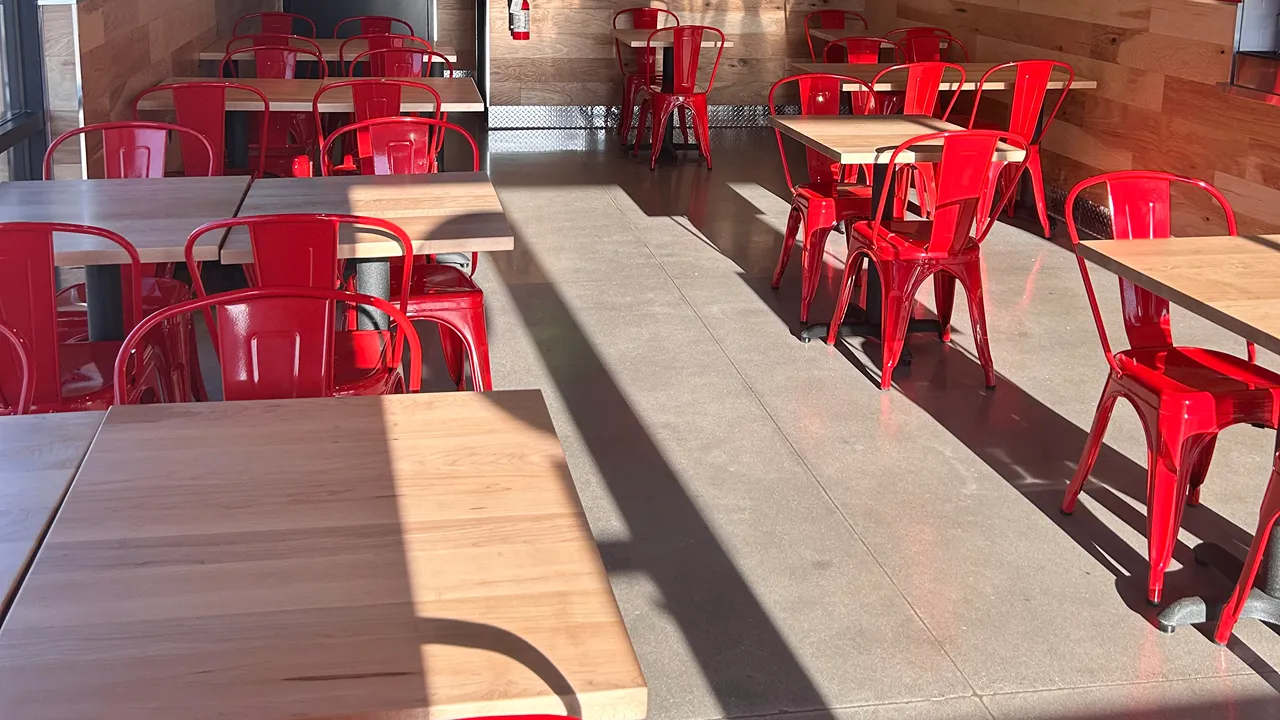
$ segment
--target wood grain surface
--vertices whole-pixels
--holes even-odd
[[[315,94],[324,85],[342,81],[347,78],[309,79],[239,78],[235,82],[257,88],[266,95],[273,112],[310,112]],[[480,112],[484,110],[484,103],[472,78],[415,78],[440,93],[442,108],[448,112]],[[354,113],[350,89],[344,88],[325,94],[319,107],[322,113]],[[429,112],[435,110],[435,100],[429,94],[410,88],[402,90],[401,107],[402,112]],[[255,95],[242,91],[232,91],[228,94],[226,110],[253,111],[262,109],[262,102]],[[137,108],[146,111],[173,111],[172,93],[154,93],[144,98]],[[206,81],[210,78],[174,77],[159,84]]]
[[[268,178],[255,181],[239,214],[243,216],[291,212],[356,214],[388,220],[400,225],[414,242],[414,254],[513,250],[514,233],[486,173],[449,172],[427,175],[347,176],[308,178]],[[396,240],[374,232],[344,231],[339,250],[342,258],[398,257],[403,252]],[[244,229],[233,229],[224,243],[221,256],[222,263],[240,264],[253,262],[248,235]]]
[[[644,47],[649,46],[649,37],[653,30],[617,29],[613,31],[613,36],[625,47]],[[719,37],[713,33],[705,32],[699,47],[708,48],[723,47],[728,48],[735,47],[732,39],[726,36],[725,41],[721,43]],[[669,33],[663,33],[653,37],[652,47],[663,48],[672,46],[673,35]]]
[[[228,37],[222,37],[205,47],[199,54],[199,61],[220,61],[224,58],[228,45],[232,38]],[[339,51],[343,40],[331,38],[315,38],[314,41],[319,48],[325,61],[330,62],[336,62],[340,61]],[[354,40],[346,47],[346,61],[351,61],[356,55],[367,50],[367,42],[363,40]],[[434,51],[443,55],[451,62],[458,62],[457,52],[454,48],[443,46],[433,46]],[[313,57],[309,55],[298,55],[298,61],[314,61]],[[310,48],[307,43],[297,43],[301,47]],[[242,43],[237,44],[237,48],[244,45],[242,38]],[[438,58],[432,62],[440,62]]]
[[[1082,242],[1077,248],[1081,256],[1273,352],[1280,352],[1280,264],[1280,234],[1242,237],[1221,236],[1132,241],[1101,240]]]
[[[4,617],[19,583],[105,416],[104,412],[92,411],[5,417],[0,417],[0,623]]]
[[[591,720],[640,720],[646,713],[645,683],[541,394],[532,390],[114,407],[98,435],[0,634],[0,704],[8,717],[36,720],[79,718],[278,720],[285,717],[378,720],[440,720],[490,714],[567,713]]]
[[[863,64],[795,62],[791,67],[795,73],[828,73],[853,77],[871,84],[878,72],[893,66],[892,64]],[[947,71],[940,86],[941,91],[976,90],[982,75],[998,63],[959,63],[965,70],[966,76],[964,84],[959,83],[959,74],[953,70]],[[887,74],[873,89],[879,92],[904,92],[907,88],[907,70]],[[985,90],[1013,90],[1016,75],[1012,68],[995,72],[987,81]],[[1071,89],[1097,89],[1096,81],[1075,77]],[[1048,86],[1051,90],[1062,90],[1065,86],[1066,74],[1055,74]],[[848,84],[844,89],[848,91],[859,89],[858,85]]]
[[[0,217],[7,221],[65,222],[98,226],[118,233],[135,246],[143,263],[183,262],[185,240],[193,230],[205,223],[235,216],[249,186],[249,177],[229,177],[205,178],[120,179],[104,180],[62,180],[0,183]],[[55,263],[62,267],[107,264],[128,264],[128,256],[115,245],[99,238],[57,233],[54,240]],[[195,249],[195,258],[201,261],[217,259],[223,235],[210,232],[199,240]]]
[[[951,123],[925,116],[898,116],[776,116],[771,118],[772,125],[787,135],[843,164],[875,164],[888,163],[895,148],[917,136],[936,132],[965,129]],[[901,153],[895,162],[903,164],[919,161],[934,162],[940,160],[942,144],[940,140],[918,145]],[[1025,153],[1020,149],[1001,143],[997,148],[996,159],[1008,161],[1020,161]]]

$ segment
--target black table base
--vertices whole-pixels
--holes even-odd
[[[1261,587],[1253,587],[1240,615],[1240,619],[1252,618],[1280,627],[1280,569],[1276,563],[1276,558],[1280,558],[1280,533],[1273,532],[1269,539],[1263,566],[1259,571]],[[1170,633],[1180,626],[1212,622],[1216,623],[1229,596],[1211,604],[1203,596],[1193,596],[1179,599],[1169,604],[1157,617],[1157,626],[1162,632]],[[1243,566],[1243,560],[1216,543],[1202,543],[1193,550],[1197,564],[1209,567],[1221,574],[1233,584],[1238,582]]]
[[[89,340],[93,342],[108,341],[122,341],[125,336],[123,310],[123,292],[120,265],[92,265],[85,267],[85,283]]]

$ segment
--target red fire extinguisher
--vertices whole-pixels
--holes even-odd
[[[530,39],[530,6],[528,0],[511,0],[510,8],[511,24],[511,34],[513,40],[521,41]]]

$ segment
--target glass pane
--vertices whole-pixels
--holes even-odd
[[[9,60],[10,29],[7,22],[0,22],[0,119],[7,118],[14,110],[11,100],[11,92],[12,84],[10,75],[12,70]],[[7,18],[12,16],[11,8],[6,6],[14,0],[0,0],[0,17]],[[7,175],[7,162],[5,166]]]

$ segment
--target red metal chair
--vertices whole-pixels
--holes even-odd
[[[849,23],[852,19],[865,31],[869,26],[865,17],[859,13],[851,11],[834,9],[812,11],[806,15],[804,19],[805,34],[812,60],[817,62],[819,57],[813,42],[811,30],[815,26],[813,20],[817,20],[816,27],[826,30],[840,30],[851,29]]]
[[[253,34],[236,36],[230,39],[224,47],[224,53],[247,48],[267,46],[274,47],[297,47],[318,55],[322,55],[322,51],[319,45],[311,38],[288,34],[268,33],[257,33]]]
[[[1241,574],[1232,594],[1221,611],[1215,630],[1214,639],[1217,644],[1226,645],[1251,593],[1259,567],[1263,560],[1272,530],[1276,521],[1280,516],[1280,450],[1276,451],[1273,462],[1273,469],[1259,511],[1259,519],[1249,551],[1243,565]]]
[[[950,82],[956,87],[963,87],[967,77],[964,67],[955,63],[933,62],[897,64],[878,72],[872,83],[873,87],[878,85],[886,78],[906,73],[906,91],[901,93],[883,93],[879,95],[882,110],[887,114],[891,112],[909,115],[927,115],[947,120],[959,97],[959,92],[952,92],[950,101],[942,112],[938,113],[942,82],[949,71],[952,75]],[[932,186],[933,165],[929,163],[914,163],[903,168],[900,175],[895,202],[894,217],[905,217],[905,209],[908,196],[908,177],[913,178],[917,193],[917,200],[923,216],[928,217],[932,211],[932,203],[928,193]]]
[[[655,168],[660,153],[668,119],[672,113],[685,109],[690,113],[697,143],[706,160],[707,169],[712,167],[707,96],[713,85],[723,51],[724,33],[718,29],[710,26],[689,25],[654,29],[648,37],[645,51],[656,52],[653,39],[663,33],[671,33],[673,48],[673,88],[671,92],[663,92],[661,85],[653,82],[639,89],[637,97],[640,102],[636,146],[640,143],[646,120],[651,115],[653,119],[651,169]],[[703,36],[708,33],[718,36],[715,59],[705,88],[699,89],[697,81]],[[683,116],[679,116],[686,142],[690,136]]]
[[[112,405],[111,366],[120,342],[60,342],[58,335],[55,298],[54,232],[90,236],[116,244],[129,259],[128,294],[124,309],[125,328],[133,328],[142,316],[140,263],[136,249],[119,234],[100,228],[68,223],[0,222],[0,323],[26,346],[27,353],[22,356],[0,351],[0,397],[20,399],[12,406],[0,407],[0,414],[9,414],[22,405],[29,412],[41,413],[104,409]],[[168,356],[163,348],[175,346],[172,324],[160,328],[163,340],[155,343],[151,336],[131,372],[138,383],[134,398],[163,399],[173,396],[186,400],[180,381],[185,375],[187,358]]]
[[[276,112],[270,116],[267,134],[260,138],[250,138],[250,142],[266,143],[273,163],[262,171],[286,176],[291,173],[293,158],[312,153],[318,140],[311,118],[306,112]],[[220,65],[220,77],[237,77],[239,69],[237,59],[246,56],[253,60],[255,77],[262,78],[293,79],[297,77],[298,55],[312,56],[315,75],[322,80],[327,77],[327,64],[320,53],[293,45],[251,45],[232,49],[226,53]]]
[[[471,358],[474,389],[484,391],[492,388],[482,291],[466,272],[452,266],[434,263],[427,256],[414,256],[411,276],[392,265],[391,292],[395,294],[408,291],[406,314],[414,320],[430,320],[435,317],[448,316],[450,324],[440,326],[440,340],[452,379],[462,390],[464,382],[464,347]],[[428,159],[434,146],[448,130],[458,133],[466,140],[472,150],[473,172],[480,172],[480,159],[474,139],[461,127],[441,120],[407,117],[384,117],[355,123],[339,129],[323,141],[322,155],[327,158],[334,143],[345,134],[367,132],[374,161],[374,174],[411,174],[436,172],[435,159]],[[471,272],[476,268],[477,254],[472,253]],[[326,175],[330,170],[325,164]]]
[[[816,150],[805,147],[808,182],[796,183],[790,169],[781,131],[774,129],[786,180],[793,194],[787,228],[772,283],[774,290],[779,287],[790,257],[795,240],[802,224],[805,232],[802,242],[801,323],[807,322],[810,305],[816,294],[822,271],[826,239],[836,224],[853,217],[869,217],[871,209],[870,187],[840,184],[841,166]],[[876,105],[875,92],[865,82],[840,75],[815,73],[792,76],[777,81],[771,88],[768,101],[771,115],[777,115],[779,106],[774,98],[780,89],[791,83],[796,83],[801,115],[839,115],[842,88],[850,84],[862,84],[865,88],[860,94],[869,97],[869,103],[861,114],[874,113]]]
[[[896,43],[907,37],[928,36],[952,37],[951,31],[944,28],[932,26],[909,26],[890,30],[884,34],[884,37]]]
[[[26,415],[32,406],[34,389],[31,352],[26,342],[17,332],[0,321],[0,337],[4,338],[11,347],[12,359],[12,367],[16,369],[16,376],[19,380],[16,403],[5,394],[10,390],[0,383],[0,414],[6,410],[13,415]],[[0,373],[0,380],[10,379]],[[0,352],[0,357],[5,356]]]
[[[323,97],[330,92],[349,90],[355,110],[354,117],[357,122],[379,118],[403,115],[401,107],[402,91],[406,88],[414,89],[430,95],[434,101],[436,119],[445,120],[441,98],[435,89],[424,83],[406,79],[392,78],[363,78],[335,82],[322,87],[313,98],[312,109],[316,125],[323,138],[333,131],[325,128],[320,108]],[[321,145],[321,172],[325,175],[339,174],[335,171],[354,172],[358,169],[349,153],[343,152],[343,165],[336,167],[332,165],[331,138]],[[357,146],[356,156],[361,162],[359,170],[362,174],[375,174],[373,153],[369,145],[369,130],[359,130],[354,133]],[[437,132],[427,156],[428,161],[434,163],[442,146],[443,132]],[[343,133],[344,141],[351,137]],[[429,171],[436,171],[433,166]]]
[[[243,228],[249,235],[254,261],[246,273],[256,287],[303,287],[333,290],[342,285],[342,263],[339,257],[340,227],[356,225],[394,237],[402,246],[406,260],[412,257],[411,241],[400,227],[389,221],[369,217],[334,214],[279,214],[239,217],[207,223],[193,231],[186,243],[184,252],[197,297],[203,298],[207,294],[197,271],[194,248],[199,238],[208,233]],[[348,329],[339,334],[335,345],[330,345],[337,358],[338,394],[386,394],[404,382],[400,367],[379,362],[384,350],[396,339],[388,331]],[[402,313],[407,307],[408,295],[401,290],[397,304]],[[212,316],[206,309],[206,322],[213,333]],[[404,269],[401,287],[407,285],[409,270]]]
[[[283,35],[299,35],[293,31],[295,23],[301,23],[309,33],[305,37],[316,38],[316,28],[314,22],[302,15],[284,12],[261,12],[248,14],[240,17],[233,26],[232,35],[237,37],[250,33],[243,26],[256,18],[259,22],[259,29],[257,33]]]
[[[346,370],[343,337],[352,331],[335,331],[338,304],[369,306],[388,315],[394,323],[394,330],[388,333],[387,344],[365,349],[369,354],[355,358],[388,378],[372,394],[393,394],[419,391],[421,374],[421,348],[414,326],[397,307],[377,297],[327,288],[303,287],[272,287],[246,289],[202,297],[170,307],[144,320],[123,342],[115,363],[116,404],[129,403],[127,365],[137,343],[156,323],[218,309],[215,343],[221,367],[224,400],[250,400],[327,397],[350,394],[340,381]],[[406,344],[409,350],[409,376],[407,383],[401,370]]]
[[[1046,130],[1059,111],[1074,80],[1074,69],[1066,63],[1049,60],[1028,60],[1003,63],[993,67],[984,74],[975,93],[970,123],[971,128],[990,126],[978,119],[979,106],[987,81],[994,73],[1010,68],[1014,69],[1016,76],[1011,107],[1006,129],[1028,142],[1029,152],[1025,170],[1029,173],[1037,210],[1045,238],[1051,237],[1051,229],[1047,212],[1040,155],[1040,143]],[[1049,85],[1055,72],[1066,74],[1065,86],[1048,116],[1044,116],[1043,109]],[[1014,173],[1011,167],[1001,173],[1001,182],[1014,188],[1015,200],[1020,175]]]
[[[957,50],[964,63],[970,62],[970,57],[966,46],[956,38],[950,36],[932,35],[915,35],[906,37],[898,42],[901,57],[907,62],[937,62],[950,60]]]
[[[628,139],[634,117],[633,115],[639,91],[656,75],[656,52],[651,48],[631,48],[635,68],[630,70],[626,66],[622,44],[615,38],[614,42],[616,58],[624,80],[624,86],[618,130],[619,135],[625,145]],[[613,29],[618,30],[620,20],[629,19],[631,23],[631,28],[641,30],[656,30],[664,16],[669,16],[674,22],[674,26],[680,26],[679,16],[673,12],[663,8],[647,7],[631,7],[619,11],[613,16],[612,25]]]
[[[364,42],[364,49],[357,52],[353,51],[352,56],[357,55],[368,50],[399,48],[412,48],[416,47],[425,50],[433,50],[430,42],[424,39],[413,36],[387,33],[370,33],[351,36],[343,40],[339,47],[339,66],[345,75],[352,76],[347,58],[348,46],[355,42]]]
[[[400,48],[385,48],[368,50],[357,55],[349,64],[347,75],[352,78],[357,77],[356,72],[357,65],[362,62],[367,64],[367,77],[383,77],[420,78],[428,76],[432,62],[439,62],[445,66],[446,76],[452,76],[453,65],[444,54],[428,49],[404,47]]]
[[[368,15],[348,18],[341,21],[335,27],[334,38],[340,38],[343,27],[350,23],[358,23],[358,34],[362,35],[375,34],[392,34],[395,23],[403,24],[405,31],[404,35],[415,36],[416,32],[410,23],[399,18],[390,16]]]
[[[185,134],[181,138],[184,163],[188,165],[187,175],[202,175],[219,176],[225,174],[226,138],[226,97],[229,92],[248,93],[256,96],[264,108],[257,129],[258,137],[267,137],[270,124],[269,100],[262,91],[247,85],[226,81],[205,81],[176,83],[156,86],[142,91],[135,99],[133,113],[135,120],[140,116],[138,105],[144,97],[154,93],[171,93],[176,114],[177,124],[199,133],[209,145],[213,152],[211,165],[207,172],[200,172],[200,168],[189,164],[194,157],[198,157],[201,144]],[[267,144],[258,143],[257,157],[251,170],[259,174],[267,164]]]
[[[1124,325],[1130,348],[1113,353],[1085,260],[1078,256],[1078,262],[1110,371],[1077,471],[1064,497],[1062,512],[1070,514],[1096,459],[1116,400],[1123,397],[1135,406],[1148,440],[1148,546],[1150,570],[1147,599],[1153,604],[1160,603],[1164,575],[1177,540],[1183,504],[1198,504],[1200,487],[1205,478],[1220,430],[1235,424],[1250,423],[1276,428],[1280,404],[1280,375],[1253,363],[1254,347],[1247,344],[1248,360],[1210,349],[1173,345],[1168,300],[1125,279],[1119,279]],[[1171,237],[1171,188],[1174,184],[1202,189],[1223,209],[1227,235],[1238,234],[1234,214],[1223,193],[1204,181],[1155,171],[1126,171],[1103,174],[1080,182],[1067,197],[1066,222],[1074,246],[1079,240],[1073,204],[1083,190],[1104,183],[1109,193],[1114,239],[1130,241]]]
[[[70,130],[53,140],[45,154],[43,172],[45,181],[52,179],[53,155],[62,143],[74,137],[100,132],[102,137],[104,176],[109,179],[132,178],[161,178],[165,176],[169,132],[177,133],[183,139],[183,159],[184,171],[187,176],[211,176],[214,154],[210,141],[197,131],[185,126],[159,122],[134,120],[94,124]],[[187,155],[187,147],[196,148],[194,155]]]
[[[235,64],[241,60],[252,60],[256,78],[267,78],[292,79],[298,77],[297,62],[299,54],[310,56],[316,68],[315,73],[319,79],[327,78],[327,64],[318,48],[304,47],[294,44],[282,44],[270,41],[265,43],[254,43],[233,47],[229,47],[219,65],[219,76],[225,79],[239,77],[239,70]],[[295,40],[306,40],[301,37]]]
[[[824,49],[823,62],[832,63],[842,62],[853,64],[880,64],[882,52],[885,48],[894,52],[894,62],[901,61],[901,50],[897,44],[883,38],[858,36],[841,38],[829,42]]]
[[[899,145],[888,159],[892,167],[902,153],[916,145],[943,141],[932,193],[937,206],[930,220],[883,220],[889,193],[882,193],[872,220],[845,222],[849,249],[836,308],[826,342],[834,345],[864,259],[872,261],[881,281],[883,316],[881,320],[882,365],[881,389],[891,387],[893,370],[900,358],[916,294],[923,281],[933,276],[942,341],[949,341],[951,314],[957,280],[965,288],[975,341],[988,388],[996,383],[986,330],[980,245],[994,225],[998,210],[1009,198],[1009,191],[994,206],[990,201],[990,186],[995,180],[995,152],[1000,141],[1025,150],[1026,142],[1012,133],[980,130],[927,133]]]

